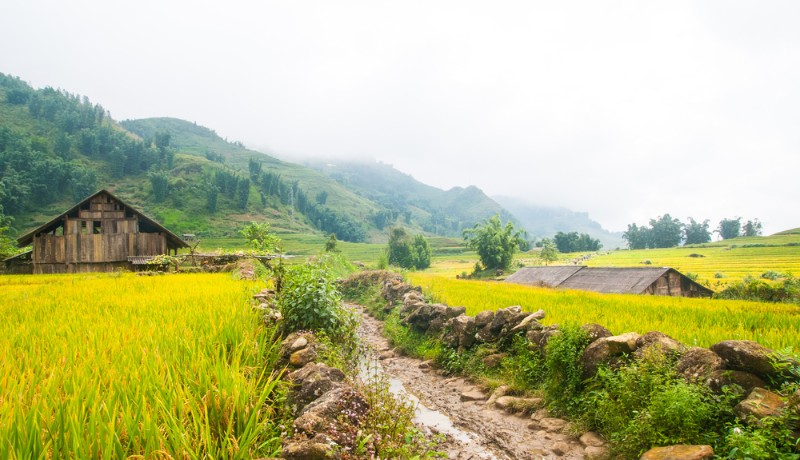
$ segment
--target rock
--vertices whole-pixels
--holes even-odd
[[[764,381],[756,375],[741,371],[731,370],[716,370],[711,373],[707,380],[708,385],[715,393],[721,393],[724,388],[731,385],[738,385],[742,390],[743,395],[749,394],[755,387],[765,387],[766,385]]]
[[[281,341],[279,351],[282,361],[285,362],[289,359],[290,355],[300,349],[305,347],[314,348],[315,344],[314,336],[312,332],[293,332]],[[292,348],[297,344],[302,343],[301,338],[305,339],[306,343],[303,347],[297,348]]]
[[[558,418],[544,418],[538,421],[539,427],[549,432],[560,432],[568,426],[568,422],[566,420]]]
[[[526,316],[516,325],[509,330],[509,335],[513,335],[519,333],[526,332],[530,329],[542,329],[543,327],[538,321],[539,317],[534,313],[533,313]],[[543,310],[539,310],[539,312],[542,312],[542,318],[543,316]]]
[[[432,367],[433,361],[434,360],[428,360],[421,362],[418,367],[421,369],[429,369]]]
[[[523,312],[521,306],[510,306],[496,311],[494,318],[489,326],[493,334],[498,336],[505,335],[527,316],[527,314]]]
[[[306,347],[309,343],[307,338],[302,336],[301,336],[295,340],[289,347],[289,351],[292,352],[299,350]]]
[[[493,369],[499,366],[502,361],[508,355],[505,353],[494,353],[483,358],[482,361],[483,365],[489,369]]]
[[[296,368],[300,368],[313,361],[316,359],[317,355],[316,351],[312,347],[309,347],[296,351],[290,355],[289,362],[290,365]]]
[[[601,338],[613,336],[613,333],[602,325],[595,323],[588,323],[581,326],[581,328],[588,336],[591,343]]]
[[[609,449],[605,446],[587,446],[584,450],[584,454],[587,460],[604,460],[609,458],[610,454]]]
[[[390,350],[382,352],[381,352],[378,357],[379,360],[383,360],[390,359],[395,357],[395,355],[394,351]]]
[[[475,318],[462,314],[447,321],[444,326],[441,337],[443,343],[452,348],[466,349],[471,348],[475,341],[475,334],[477,330],[475,323]]]
[[[487,399],[487,396],[481,391],[477,389],[473,389],[471,390],[467,390],[461,393],[460,398],[461,401],[482,401]]]
[[[443,329],[445,321],[458,316],[465,312],[465,307],[451,307],[441,304],[423,304],[417,308],[401,321],[405,324],[419,332],[435,333]]]
[[[779,374],[771,363],[770,357],[773,353],[771,350],[755,342],[746,340],[728,340],[712,345],[709,349],[722,358],[726,368],[748,372],[763,378],[768,378]]]
[[[312,439],[310,440],[291,441],[282,448],[282,458],[289,460],[310,460],[329,459],[334,458],[333,449],[331,444],[318,442]]]
[[[698,347],[692,347],[683,353],[676,366],[676,370],[683,375],[686,380],[692,382],[706,382],[709,377],[716,371],[722,370],[724,366],[723,360],[715,353],[707,349]]]
[[[301,415],[309,414],[313,414],[324,420],[331,422],[341,422],[351,425],[358,425],[361,419],[369,409],[367,402],[359,392],[350,387],[341,386],[325,393],[317,399],[310,403],[301,411]]]
[[[534,320],[538,321],[544,319],[546,315],[545,311],[542,309],[540,309],[530,315],[533,319]]]
[[[323,364],[315,363],[311,363],[298,370],[287,375],[288,380],[298,386],[292,393],[292,399],[297,405],[297,409],[301,410],[312,401],[335,388],[339,387],[341,382],[345,380],[345,374],[340,370]]]
[[[477,328],[481,328],[491,323],[495,315],[494,311],[489,310],[487,311],[483,311],[479,313],[475,316],[475,325]]]
[[[634,354],[638,357],[642,357],[646,352],[652,349],[657,349],[661,353],[669,356],[673,356],[681,353],[686,350],[686,346],[667,335],[658,331],[651,331],[638,338],[636,343],[637,349]]]
[[[768,390],[761,388],[754,388],[750,393],[747,398],[736,405],[734,411],[741,420],[746,422],[754,420],[759,421],[764,418],[779,415],[786,406],[786,404],[780,396]]]
[[[541,408],[534,412],[531,416],[531,420],[538,421],[542,419],[550,417],[549,416],[549,411],[545,408]]]
[[[500,385],[494,390],[487,401],[487,405],[492,406],[498,398],[506,395],[510,392],[511,388],[506,385]]]
[[[554,454],[558,456],[562,456],[566,454],[566,453],[570,451],[570,447],[568,443],[561,441],[554,443],[551,448],[551,450]]]
[[[622,335],[601,338],[593,342],[585,349],[581,359],[584,378],[588,378],[594,375],[599,367],[603,364],[611,364],[617,358],[636,351],[636,342],[640,336],[634,332],[630,332]]]
[[[324,431],[328,426],[324,419],[313,413],[308,412],[295,419],[293,423],[295,431],[299,431],[313,436],[315,433]]]
[[[708,445],[672,445],[674,446],[658,447],[651,449],[643,454],[639,460],[699,460],[712,459],[714,455],[713,449]]]
[[[381,293],[384,299],[391,303],[394,303],[405,298],[405,295],[413,291],[419,291],[412,286],[406,283],[404,283],[399,279],[392,279],[385,282],[382,288]]]
[[[496,408],[510,412],[515,410],[516,406],[521,399],[521,398],[513,396],[502,396],[498,397],[494,403]]]
[[[538,350],[544,354],[549,338],[560,333],[556,325],[550,325],[537,330],[533,328],[527,332],[526,336],[530,343],[532,348]]]
[[[587,432],[581,435],[579,439],[582,445],[586,447],[598,447],[603,446],[607,444],[605,440],[598,434],[594,432]]]

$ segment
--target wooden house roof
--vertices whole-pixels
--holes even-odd
[[[583,266],[544,266],[542,267],[527,267],[519,270],[504,280],[507,282],[544,287],[556,287],[560,285],[570,277],[583,268]]]
[[[542,267],[529,267],[523,268],[507,278],[506,282],[520,284],[592,291],[606,293],[643,294],[649,287],[665,274],[672,272],[683,278],[684,282],[693,285],[697,291],[709,296],[713,294],[713,291],[697,283],[674,269],[667,267],[597,267],[575,266],[546,266]]]
[[[76,217],[79,210],[83,206],[93,198],[101,194],[105,194],[126,208],[127,211],[130,215],[138,217],[140,231],[147,233],[164,233],[166,237],[168,247],[179,248],[185,248],[190,246],[179,237],[151,218],[147,216],[103,188],[82,200],[66,211],[58,215],[48,222],[32,230],[18,238],[17,242],[20,247],[31,244],[34,236],[41,233],[53,231],[64,223],[63,219],[65,216]]]

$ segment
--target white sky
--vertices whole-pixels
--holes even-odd
[[[230,139],[283,156],[359,156],[382,160],[438,188],[476,184],[489,194],[517,195],[536,203],[585,211],[612,231],[667,213],[679,218],[711,219],[713,227],[723,217],[761,218],[767,233],[800,226],[800,26],[800,1],[611,2],[457,1],[168,1],[6,0],[0,10],[0,72],[21,77],[36,87],[53,86],[86,96],[110,110],[115,119],[171,116],[197,122]]]

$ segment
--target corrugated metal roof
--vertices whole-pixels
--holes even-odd
[[[506,282],[544,287],[557,287],[584,267],[582,266],[544,266],[540,267],[524,267],[505,279]]]
[[[656,281],[671,269],[663,267],[648,267],[644,268],[634,267],[629,268],[593,267],[585,267],[563,282],[559,287],[569,289],[587,290],[604,293],[617,293],[640,294]]]

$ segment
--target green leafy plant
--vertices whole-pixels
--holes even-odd
[[[544,384],[544,389],[551,407],[559,411],[569,414],[577,413],[581,404],[580,397],[583,388],[582,375],[582,367],[580,361],[583,351],[589,343],[589,337],[578,325],[565,325],[560,329],[560,333],[550,337],[546,348],[545,361],[546,376]]]
[[[261,253],[273,253],[280,252],[280,238],[271,231],[269,223],[251,222],[239,232],[246,240],[248,245],[254,250]]]
[[[354,312],[345,308],[342,304],[340,294],[330,270],[323,261],[314,261],[287,269],[282,279],[278,302],[284,319],[283,326],[287,331],[306,330],[322,331],[335,339],[355,340],[355,332],[357,325],[357,320]]]

